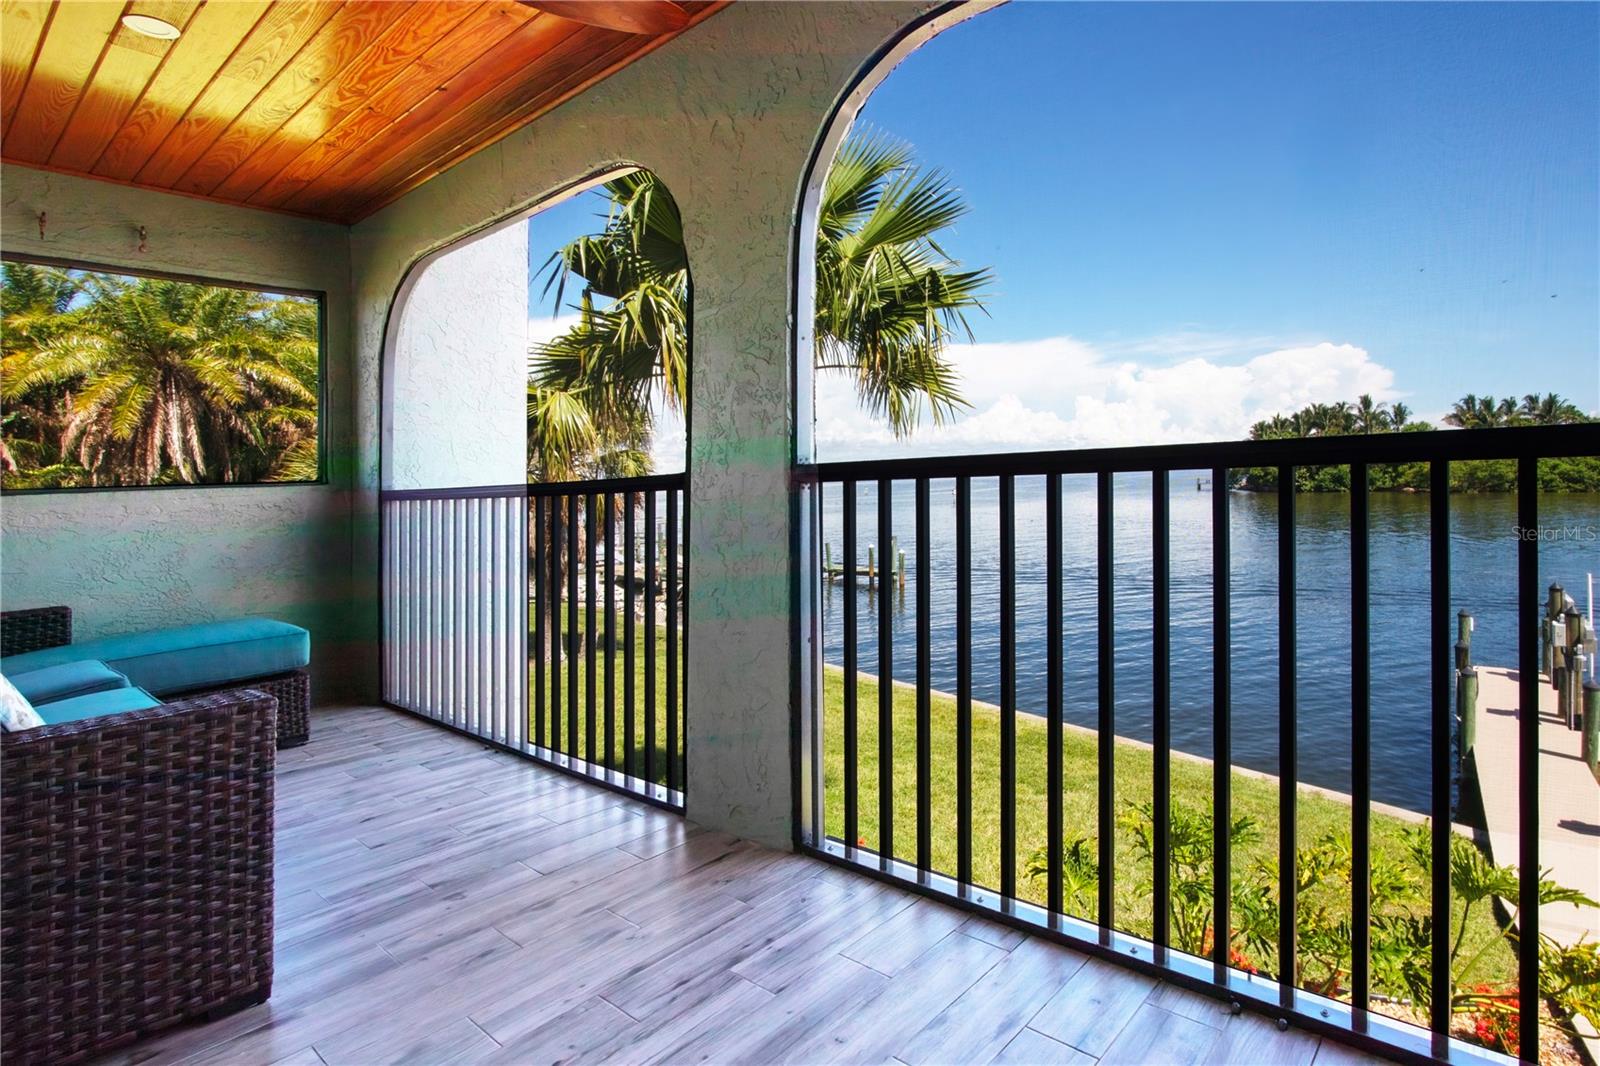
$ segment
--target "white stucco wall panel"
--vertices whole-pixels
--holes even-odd
[[[404,306],[395,347],[389,366],[389,431],[385,444],[385,488],[411,489],[518,483],[525,479],[528,270],[527,227],[519,223],[450,249],[422,270]]]
[[[352,262],[356,281],[357,429],[361,460],[357,572],[375,573],[378,554],[373,521],[378,481],[380,371],[393,300],[413,263],[497,219],[528,209],[583,178],[615,165],[638,164],[654,170],[671,189],[682,213],[694,284],[691,410],[687,709],[690,816],[704,824],[785,847],[792,835],[790,510],[789,471],[793,425],[789,334],[791,238],[800,185],[814,143],[838,96],[867,59],[927,4],[773,3],[734,5],[525,128],[462,163],[352,229]],[[366,668],[376,689],[376,662]]]
[[[355,588],[351,560],[350,496],[351,454],[348,229],[342,227],[7,165],[1,172],[0,247],[11,252],[325,293],[326,450],[331,481],[326,485],[195,487],[18,495],[0,497],[0,605],[7,609],[58,604],[73,606],[77,638],[247,614],[268,615],[305,626],[313,633],[314,696],[320,701],[359,695],[362,673],[347,666],[371,660],[372,629],[351,616],[372,594]],[[147,252],[137,252],[139,226],[146,227]],[[46,234],[40,240],[37,215],[47,212]]]

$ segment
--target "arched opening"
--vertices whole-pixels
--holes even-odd
[[[1420,10],[1016,5],[945,10],[906,32],[847,92],[805,178],[794,261],[799,497],[799,839],[804,846],[1107,953],[1161,965],[1216,992],[1348,1027],[1385,1013],[1383,1041],[1408,1047],[1467,1033],[1503,1050],[1538,1027],[1539,952],[1468,900],[1493,876],[1531,902],[1539,888],[1528,855],[1570,853],[1534,784],[1538,730],[1473,742],[1480,677],[1536,673],[1535,634],[1550,633],[1591,567],[1569,536],[1526,547],[1537,506],[1566,529],[1587,528],[1600,466],[1567,457],[1587,409],[1600,311],[1542,308],[1594,285],[1593,199],[1504,160],[1505,145],[1573,160],[1562,143],[1594,144],[1593,56],[1564,44],[1578,18],[1480,12],[1448,28]],[[873,336],[909,289],[924,299],[905,403],[881,387],[900,352]],[[969,337],[936,299],[988,267],[997,276]],[[852,203],[849,175],[882,143],[912,148]],[[1533,396],[1507,356],[1534,337],[1550,344]],[[1521,399],[1457,398],[1465,372]],[[1531,685],[1494,698],[1537,719]],[[1529,80],[1526,56],[1544,49],[1559,59]],[[1450,864],[1479,871],[1471,885],[1443,883]],[[888,291],[863,298],[873,268],[884,268]],[[1534,205],[1513,225],[1490,204]],[[1398,955],[1425,961],[1408,976],[1384,965]],[[850,260],[877,243],[881,261]],[[1593,876],[1573,865],[1567,889]],[[1474,64],[1456,62],[1464,33]]]
[[[682,807],[685,782],[683,707],[686,500],[684,482],[689,365],[689,277],[676,204],[650,172],[630,167],[598,176],[419,262],[407,276],[392,316],[384,389],[385,700],[526,755],[676,809]]]

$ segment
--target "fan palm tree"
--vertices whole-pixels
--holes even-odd
[[[80,278],[87,301],[72,326],[24,350],[8,354],[0,397],[17,401],[47,389],[70,389],[58,445],[60,456],[89,472],[91,483],[224,482],[315,477],[318,345],[315,304],[305,300],[161,279],[89,274]]]
[[[945,175],[919,169],[908,147],[871,135],[849,140],[827,175],[819,213],[814,366],[854,377],[861,400],[902,436],[916,428],[924,404],[937,424],[964,404],[944,350],[953,337],[969,335],[964,313],[979,308],[992,275],[986,270],[963,271],[941,250],[936,237],[967,210]],[[612,206],[602,233],[575,239],[552,256],[545,268],[559,308],[570,276],[584,283],[574,327],[532,350],[529,380],[530,468],[545,475],[577,475],[608,466],[608,456],[638,452],[649,434],[656,392],[670,410],[686,403],[688,351],[688,264],[677,207],[657,177],[637,171],[605,184]]]

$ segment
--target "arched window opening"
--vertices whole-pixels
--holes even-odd
[[[1126,4],[964,7],[913,28],[847,93],[806,177],[796,239],[796,455],[801,491],[801,840],[814,850],[926,886],[1026,925],[1212,982],[1214,992],[1353,1027],[1358,1018],[1402,1048],[1452,1037],[1514,1053],[1540,1033],[1566,1044],[1594,983],[1567,983],[1600,919],[1551,920],[1536,939],[1481,902],[1497,894],[1528,916],[1553,889],[1600,899],[1593,845],[1561,827],[1578,817],[1542,786],[1570,769],[1541,731],[1538,683],[1572,708],[1594,673],[1592,603],[1600,328],[1600,93],[1592,8]]]
[[[683,687],[686,647],[682,600],[687,584],[685,464],[691,287],[676,205],[663,185],[648,171],[628,170],[598,179],[560,201],[502,224],[421,264],[403,290],[387,386],[385,487],[384,491],[386,700],[538,760],[677,810],[687,788]]]

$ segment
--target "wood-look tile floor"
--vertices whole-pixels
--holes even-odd
[[[359,708],[315,713],[309,745],[280,753],[277,804],[277,978],[270,1002],[210,1023],[176,1030],[113,1055],[107,1062],[340,1064],[493,1062],[738,1063],[1202,1063],[1341,1064],[1374,1060],[1250,1015],[1231,1017],[1222,1005],[827,864],[743,842],[385,709]]]

